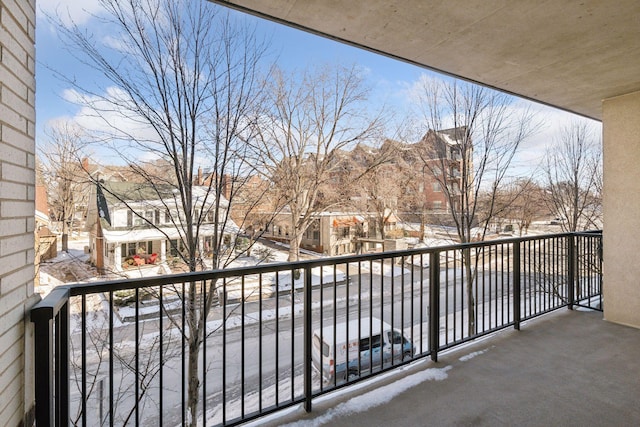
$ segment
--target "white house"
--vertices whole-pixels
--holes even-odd
[[[175,261],[179,260],[179,253],[184,250],[185,232],[186,223],[184,211],[180,206],[178,191],[170,186],[159,188],[145,184],[129,182],[104,182],[101,186],[109,218],[98,216],[97,187],[93,188],[87,214],[87,227],[90,233],[91,262],[104,272],[125,273],[136,273],[143,269],[151,270],[150,266],[161,266],[147,274],[162,274]],[[214,215],[215,195],[208,191],[207,187],[194,186],[192,198],[194,228],[199,226],[198,245],[200,255],[204,258],[211,256],[211,251],[214,246],[214,236],[222,234],[224,240],[231,242],[231,234],[237,234],[237,227],[227,218],[225,230],[220,229],[225,220],[228,203],[223,197],[217,226]]]

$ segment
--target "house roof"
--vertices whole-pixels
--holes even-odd
[[[122,201],[126,202],[147,201],[166,199],[173,199],[178,190],[172,186],[164,184],[152,185],[148,183],[126,182],[122,182],[108,181],[101,184],[106,199],[109,204],[116,204]]]

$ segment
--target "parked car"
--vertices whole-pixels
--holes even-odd
[[[322,376],[324,380],[331,381],[335,378],[340,381],[357,378],[363,373],[379,370],[392,363],[413,358],[415,351],[414,345],[400,330],[392,328],[389,324],[378,319],[366,317],[336,324],[334,333],[334,326],[330,325],[314,331],[313,335],[312,358],[314,367]]]

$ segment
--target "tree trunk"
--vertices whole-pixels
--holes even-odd
[[[471,249],[463,249],[463,261],[465,265],[466,281],[466,289],[468,309],[468,335],[471,336],[476,333],[476,305],[473,287],[477,270],[472,268],[471,261]]]
[[[68,233],[64,231],[63,230],[61,242],[62,242],[62,251],[64,252],[68,252]]]
[[[189,327],[188,342],[188,390],[187,403],[189,410],[189,414],[190,418],[189,425],[193,426],[197,426],[197,409],[199,398],[199,369],[198,362],[200,346],[200,331],[198,327],[199,313],[196,306],[196,284],[192,282],[189,286],[189,291],[187,307],[187,318],[188,326],[183,324],[183,328]]]
[[[68,252],[68,238],[69,228],[68,223],[66,219],[66,214],[63,213],[62,226],[62,251],[64,252]]]

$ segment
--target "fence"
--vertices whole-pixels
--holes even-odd
[[[421,358],[437,359],[439,352],[504,328],[520,328],[521,322],[563,307],[583,306],[601,310],[602,233],[571,233],[324,259],[137,279],[62,286],[55,289],[31,311],[36,343],[36,425],[183,425],[196,421],[206,425],[234,425],[299,403],[311,410],[312,398]]]

